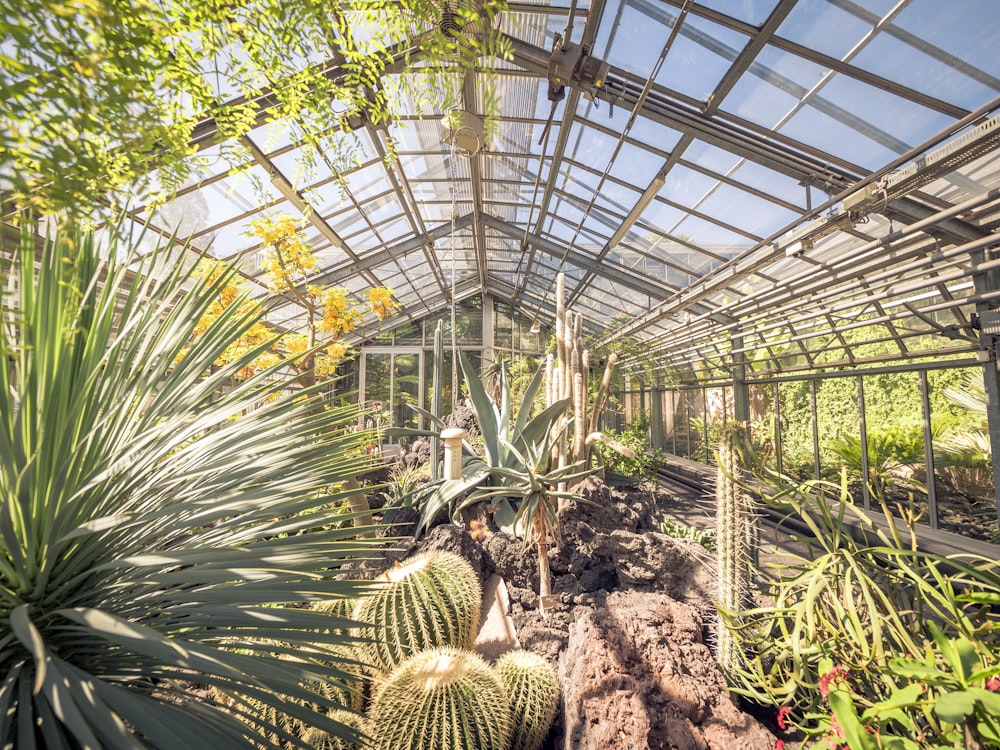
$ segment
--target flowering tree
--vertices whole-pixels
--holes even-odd
[[[304,331],[280,333],[260,322],[230,346],[217,364],[231,363],[268,340],[274,341],[268,349],[241,369],[239,377],[244,378],[286,360],[306,386],[332,374],[350,350],[342,339],[364,320],[364,314],[345,288],[320,286],[306,281],[316,268],[316,260],[301,228],[292,216],[280,215],[251,221],[248,235],[262,240],[265,248],[265,279],[270,293],[294,301],[304,310]],[[242,305],[241,313],[247,313],[261,303],[244,299],[233,282],[221,288],[218,297],[199,324],[198,331],[202,331],[217,317],[234,304]],[[376,287],[369,291],[367,307],[381,322],[396,312],[399,305],[393,298],[393,289]],[[216,278],[221,271],[219,264],[209,264],[202,270],[205,274]]]

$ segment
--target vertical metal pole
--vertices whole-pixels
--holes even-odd
[[[870,509],[871,505],[871,496],[868,484],[869,469],[868,443],[867,439],[866,418],[863,379],[861,375],[857,375],[856,380],[859,414],[861,450],[860,449],[861,464],[863,504],[865,509]]]
[[[748,424],[750,420],[749,399],[748,386],[746,382],[746,366],[744,352],[734,352],[733,357],[734,417],[735,421]],[[740,335],[732,338],[732,346],[734,350],[743,348],[743,339]]]
[[[816,480],[820,480],[821,476],[821,468],[819,444],[818,418],[817,397],[817,389],[816,380],[810,380],[810,392],[812,424],[813,451],[814,467],[814,476]]]
[[[431,413],[437,418],[441,418],[442,401],[444,352],[443,335],[443,321],[439,320],[434,330],[433,343],[433,357]],[[431,449],[431,478],[435,480],[441,477],[440,454],[440,437],[436,435],[430,439]]]
[[[919,380],[921,401],[926,477],[925,483],[927,490],[929,514],[929,522],[932,529],[938,529],[938,512],[936,494],[933,448],[933,438],[931,430],[931,415],[927,370],[919,370]]]
[[[650,413],[651,411],[651,443],[654,449],[662,450],[664,446],[663,431],[663,411],[662,406],[663,392],[660,386],[659,380],[655,378],[653,388],[651,392]]]
[[[776,468],[779,474],[783,473],[783,460],[782,447],[781,424],[781,412],[779,383],[775,382],[773,387],[774,411],[774,432],[775,448]]]
[[[998,519],[1000,519],[1000,384],[998,380],[996,340],[993,336],[980,332],[980,345],[984,360],[982,370],[984,380],[988,428],[991,447],[994,488]],[[975,292],[989,292],[993,286],[986,274],[980,273],[973,276]],[[971,252],[971,262],[975,264],[983,262],[985,256],[982,250]],[[990,310],[989,302],[981,302],[976,305],[978,312]]]
[[[702,447],[703,459],[707,464],[709,455],[708,434],[708,405],[707,388],[702,388],[703,414]]]

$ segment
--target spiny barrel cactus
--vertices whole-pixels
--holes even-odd
[[[513,716],[513,734],[510,750],[540,750],[558,709],[559,695],[559,684],[555,671],[545,659],[527,650],[519,649],[507,653],[496,663],[496,669],[508,694]]]
[[[369,736],[370,728],[366,718],[363,714],[356,713],[349,711],[333,711],[327,714],[329,718],[355,730],[359,736],[353,739],[337,736],[319,728],[313,727],[305,731],[302,736],[303,742],[315,750],[363,750],[366,746],[361,736]]]
[[[512,718],[507,695],[499,676],[493,668],[471,651],[449,647],[423,651],[408,659],[389,675],[377,693],[369,710],[373,750],[508,750],[511,737]]]
[[[388,673],[411,655],[423,650],[440,646],[471,648],[479,622],[482,599],[482,592],[478,577],[471,565],[463,558],[451,552],[436,551],[418,555],[399,566],[388,570],[381,578],[386,584],[362,600],[353,616],[359,621],[372,624],[359,629],[358,635],[364,640],[358,647],[358,657],[375,673]]]
[[[717,629],[717,660],[725,673],[732,674],[740,667],[742,660],[739,645],[727,624],[736,625],[732,620],[733,614],[745,609],[752,600],[752,589],[755,578],[758,538],[756,517],[750,497],[739,485],[738,480],[742,468],[739,453],[740,441],[744,439],[745,428],[737,423],[730,423],[723,429],[718,452],[718,473],[716,483],[717,513],[717,533],[716,540],[719,576],[719,598],[717,606],[722,614]]]

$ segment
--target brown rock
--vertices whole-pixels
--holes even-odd
[[[559,663],[560,681],[563,689],[564,733],[557,746],[566,750],[675,750],[772,750],[776,739],[753,718],[739,710],[725,689],[725,682],[707,646],[701,641],[702,622],[691,608],[662,594],[626,591],[609,594],[603,607],[580,610],[578,619],[570,625],[568,645]]]

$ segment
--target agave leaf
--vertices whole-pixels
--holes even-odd
[[[503,461],[502,447],[498,441],[502,431],[506,432],[506,426],[501,426],[501,416],[492,400],[487,393],[475,369],[463,352],[459,351],[459,356],[465,382],[483,440],[487,463],[492,466],[501,465]]]

